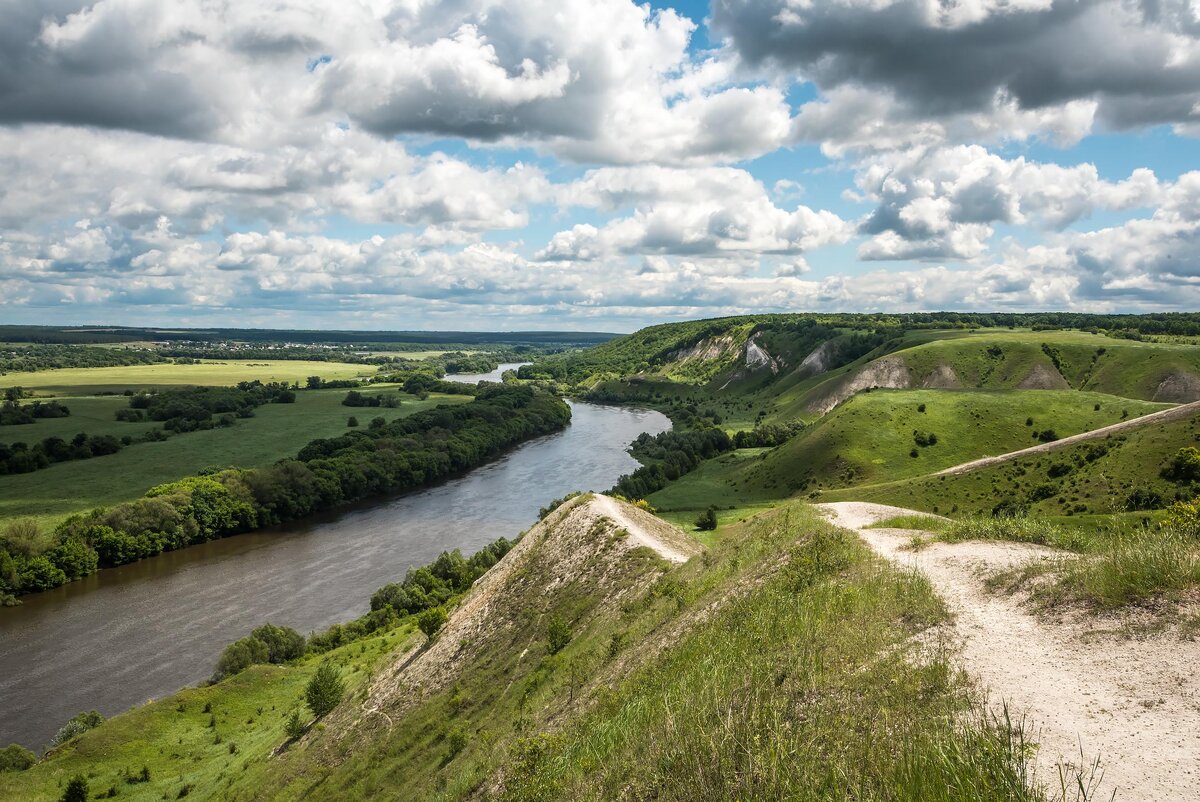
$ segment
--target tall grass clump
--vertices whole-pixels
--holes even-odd
[[[940,532],[954,525],[953,521],[939,516],[920,514],[911,514],[895,516],[881,520],[867,527],[873,529],[897,529],[914,530],[928,532]]]
[[[1115,533],[1107,542],[1099,554],[1068,563],[1050,589],[1048,601],[1079,602],[1104,610],[1144,604],[1191,589],[1200,588],[1200,543],[1175,528],[1165,527],[1159,529],[1141,528]]]
[[[973,540],[989,540],[1017,542],[1048,546],[1073,551],[1084,551],[1090,544],[1089,539],[1080,532],[1068,530],[1048,521],[1024,516],[976,516],[952,522],[938,533],[938,539],[952,543]]]
[[[504,798],[510,802],[538,799],[776,800],[896,800],[961,802],[1044,799],[1027,774],[1030,751],[1016,728],[980,713],[971,683],[954,668],[947,651],[916,636],[943,621],[946,613],[923,577],[894,568],[870,555],[856,537],[799,515],[793,548],[780,570],[696,625],[682,640],[600,697],[591,710],[555,734],[529,737],[515,748],[504,770]]]

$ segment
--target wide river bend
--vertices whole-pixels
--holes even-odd
[[[468,554],[500,536],[513,537],[534,524],[539,507],[573,490],[605,490],[638,465],[624,450],[639,433],[669,430],[671,422],[658,412],[575,402],[572,423],[565,431],[532,440],[466,475],[431,488],[270,529],[239,535],[110,569],[46,593],[26,597],[20,607],[0,609],[0,746],[16,741],[40,752],[61,724],[80,710],[96,709],[107,716],[205,680],[222,648],[267,620],[308,633],[367,612],[369,595],[383,584],[400,579],[409,567],[429,563],[443,550],[458,548]],[[499,378],[497,372],[469,378]]]

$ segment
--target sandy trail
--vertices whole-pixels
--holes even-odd
[[[627,532],[629,540],[634,544],[649,547],[666,560],[677,563],[685,562],[700,551],[699,545],[674,527],[651,514],[628,505],[622,505],[607,495],[596,494],[590,503],[599,514],[612,520]]]
[[[924,572],[952,612],[965,666],[989,692],[993,702],[1005,701],[1015,718],[1025,715],[1040,746],[1036,764],[1040,778],[1055,791],[1059,786],[1059,765],[1076,766],[1100,759],[1103,775],[1095,799],[1185,801],[1200,800],[1200,643],[1166,635],[1134,640],[1076,623],[1061,624],[1042,621],[1023,610],[1015,600],[986,591],[979,575],[1060,553],[1034,546],[1000,542],[934,543],[915,553],[904,549],[914,533],[908,530],[863,528],[880,520],[913,511],[876,504],[844,502],[817,505],[838,525],[856,531],[881,555]]]
[[[1062,438],[1058,440],[999,455],[977,459],[941,470],[931,475],[958,475],[982,468],[1010,461],[1029,455],[1049,452],[1084,441],[1102,438],[1150,424],[1159,424],[1186,419],[1200,412],[1200,400],[1163,410],[1093,430]]]

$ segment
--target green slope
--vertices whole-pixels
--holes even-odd
[[[1026,782],[1020,737],[976,718],[976,691],[945,654],[921,648],[919,634],[945,620],[945,612],[925,583],[872,557],[864,545],[799,504],[724,529],[709,554],[680,566],[665,565],[643,549],[617,547],[611,526],[574,527],[569,512],[543,525],[529,559],[512,564],[477,624],[508,622],[468,638],[442,636],[427,652],[448,655],[437,673],[423,673],[423,687],[404,683],[382,708],[375,701],[409,662],[403,657],[416,638],[408,622],[332,653],[351,687],[340,707],[301,741],[283,751],[282,721],[316,661],[254,670],[209,688],[192,690],[116,717],[20,774],[0,774],[0,798],[50,802],[73,774],[85,776],[94,795],[115,787],[117,798],[135,800],[187,799],[210,800],[328,799],[521,800],[659,799],[994,800],[1041,800]],[[546,632],[551,617],[566,622],[572,636],[562,652],[549,654]],[[211,703],[217,726],[210,729],[202,704]],[[144,765],[151,782],[128,784]]]
[[[1088,392],[1015,390],[877,390],[857,395],[785,443],[773,449],[747,449],[713,460],[649,497],[648,502],[663,510],[698,510],[713,504],[728,506],[781,498],[816,489],[855,486],[923,475],[984,456],[1002,454],[1038,443],[1033,434],[1051,429],[1060,437],[1091,430],[1169,406]],[[919,447],[913,432],[937,434],[937,444]]]
[[[1048,453],[1032,455],[955,476],[928,476],[821,493],[821,501],[856,500],[892,504],[926,511],[953,514],[990,513],[996,505],[1006,503],[1038,516],[1112,515],[1132,511],[1139,507],[1159,508],[1179,499],[1191,499],[1200,493],[1200,486],[1169,481],[1160,472],[1179,448],[1200,443],[1200,414],[1184,420],[1152,425],[1107,438],[1070,445]],[[1131,499],[1135,491],[1141,491],[1142,500]]]

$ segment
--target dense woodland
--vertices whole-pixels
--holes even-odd
[[[19,521],[6,528],[0,546],[0,599],[47,589],[87,575],[100,567],[120,565],[166,551],[278,523],[371,496],[418,488],[475,467],[526,439],[559,430],[569,423],[570,408],[555,396],[524,386],[483,385],[471,403],[446,405],[339,437],[312,441],[296,457],[262,469],[231,469],[160,485],[140,499],[68,518],[48,537],[31,521]]]
[[[611,492],[632,500],[642,499],[699,466],[702,461],[734,448],[734,441],[723,429],[709,428],[695,431],[667,431],[654,436],[644,433],[634,440],[630,449],[631,453],[644,464],[632,473],[621,477]]]
[[[128,348],[110,348],[55,344],[43,344],[6,348],[0,345],[0,375],[15,372],[28,372],[64,368],[80,368],[113,367],[161,363],[171,361],[153,350]]]

